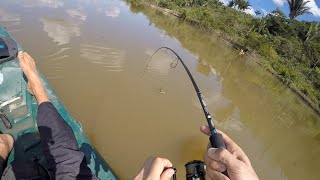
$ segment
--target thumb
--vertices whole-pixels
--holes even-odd
[[[174,169],[170,169],[172,168],[166,170],[161,174],[160,179],[161,180],[170,180],[174,173],[175,173]]]
[[[216,161],[219,161],[226,165],[227,169],[232,168],[236,166],[238,166],[238,161],[235,157],[235,156],[231,154],[228,150],[219,148],[210,148],[208,151],[208,156],[212,159]]]

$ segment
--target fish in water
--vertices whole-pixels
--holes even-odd
[[[159,92],[160,94],[165,95],[166,94],[164,90],[161,88],[160,87]]]

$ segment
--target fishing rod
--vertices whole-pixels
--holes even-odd
[[[180,56],[172,49],[168,47],[160,47],[154,52],[150,58],[146,68],[146,70],[148,66],[153,57],[158,51],[162,50],[162,49],[171,51],[177,58],[180,61],[188,75],[196,92],[197,96],[199,100],[205,116],[211,133],[210,138],[209,138],[211,146],[214,148],[219,148],[226,149],[226,146],[224,142],[221,134],[217,132],[217,131],[213,122],[213,118],[210,114],[207,108],[207,106],[199,89],[193,77],[188,68]],[[178,62],[177,61],[174,65],[173,62],[169,65],[174,68],[178,65]],[[225,175],[228,176],[226,171],[222,173]]]

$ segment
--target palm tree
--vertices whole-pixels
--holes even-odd
[[[230,2],[229,0],[228,6],[230,7],[234,7],[238,9],[243,11],[247,9],[249,9],[250,5],[251,6],[249,2],[245,0],[231,0]]]
[[[235,0],[231,0],[230,2],[229,0],[228,6],[230,7],[234,7],[235,5]]]
[[[236,5],[238,5],[238,9],[243,11],[247,9],[249,9],[250,5],[251,6],[249,2],[245,0],[240,0],[242,1],[238,1],[240,2]]]
[[[287,1],[289,5],[290,14],[289,15],[290,19],[294,19],[299,16],[301,15],[310,13],[310,11],[309,13],[310,7],[305,6],[311,1],[307,0],[287,0]]]
[[[261,11],[260,10],[256,10],[254,11],[256,16],[258,16],[262,15],[263,16]]]

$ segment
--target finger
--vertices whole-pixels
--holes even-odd
[[[227,150],[238,157],[242,156],[246,156],[242,149],[227,135],[223,132],[219,130],[217,130],[218,133],[222,135],[224,143],[226,144]]]
[[[223,172],[227,170],[225,165],[222,163],[218,161],[212,160],[208,155],[208,153],[206,153],[204,157],[204,161],[207,168],[208,170],[208,168],[212,170],[218,171],[219,172]]]
[[[240,161],[233,155],[227,150],[225,149],[217,148],[219,149],[214,148],[210,148],[208,151],[208,157],[216,161],[219,161],[226,165],[227,169],[232,168],[236,168],[236,166],[238,166]]]
[[[205,178],[207,180],[211,179],[214,180],[230,180],[229,178],[220,172],[212,170],[207,170]]]
[[[234,145],[230,144],[226,144],[229,143],[232,141],[227,135],[226,135],[221,131],[218,130],[218,131],[222,136],[227,148],[231,153],[233,151],[229,150],[229,146],[233,148],[234,147],[235,147]],[[200,131],[204,134],[208,136],[211,136],[211,132],[208,126],[204,125],[203,124],[200,128]],[[211,144],[212,143],[209,143],[208,148],[208,149],[212,147]],[[227,140],[228,142],[226,142]]]
[[[204,134],[208,136],[212,135],[211,134],[211,133],[208,127],[204,125],[203,124],[200,128],[200,131]],[[209,141],[207,148],[208,149],[212,147],[210,142]]]
[[[200,131],[206,135],[209,136],[211,135],[210,128],[209,130],[208,126],[203,125],[200,127]]]
[[[250,166],[251,166],[251,163],[249,159],[245,153],[241,150],[241,152],[239,149],[238,151],[233,153],[236,157],[237,159],[241,161]]]
[[[237,159],[242,161],[246,164],[251,166],[251,163],[249,159],[242,149],[227,135],[223,132],[219,130],[217,130],[222,136],[225,143],[228,151],[235,155]],[[210,130],[208,126],[203,125],[203,126],[200,127],[200,131],[205,134],[209,136],[211,135],[211,134]],[[209,142],[208,149],[211,148],[211,144]]]
[[[221,134],[226,145],[229,151],[232,152],[237,149],[241,149],[232,139],[223,132],[219,130],[216,131]]]
[[[170,160],[163,158],[156,158],[155,161],[158,161],[156,162],[160,164],[161,162],[161,165],[164,167],[162,168],[168,167],[172,167],[173,166],[171,162],[170,161]]]
[[[228,150],[234,155],[236,156],[236,158],[251,166],[251,163],[249,159],[242,149],[229,137],[223,132],[219,130],[217,130],[219,134],[220,133],[221,134],[226,145]]]
[[[224,141],[227,146],[227,147],[231,147],[235,149],[239,147],[240,148],[235,142],[224,133],[222,131],[218,130],[217,129],[218,133],[220,133],[222,136]],[[205,134],[209,136],[211,135],[211,133],[209,127],[205,125],[203,125],[200,127],[200,131]]]
[[[156,177],[160,178],[159,177],[162,173],[165,167],[172,167],[172,163],[167,159],[161,158],[157,157],[159,158],[155,158],[152,163],[150,170],[150,177]]]
[[[160,180],[170,180],[174,173],[175,173],[173,169],[169,169],[165,170],[162,174],[161,173]]]

